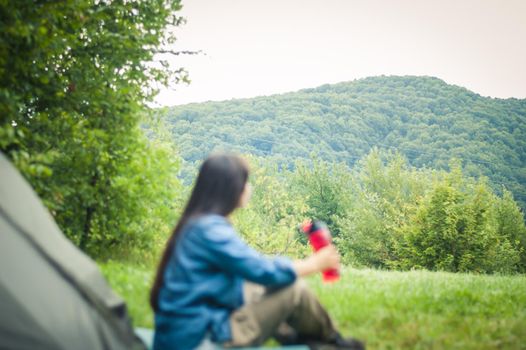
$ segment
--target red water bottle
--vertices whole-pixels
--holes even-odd
[[[322,248],[330,244],[331,244],[331,235],[329,230],[327,226],[324,222],[315,220],[316,221],[308,221],[303,224],[302,229],[304,233],[308,235],[309,241],[314,251],[317,251]],[[324,282],[333,282],[338,280],[340,276],[338,269],[330,269],[323,271],[323,278]]]

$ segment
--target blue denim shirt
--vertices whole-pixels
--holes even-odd
[[[174,251],[164,271],[164,282],[159,292],[158,311],[155,315],[155,330],[154,349],[195,349],[207,333],[211,334],[212,341],[221,343],[231,339],[229,319],[230,313],[243,304],[242,285],[244,279],[270,287],[278,288],[290,284],[297,278],[290,259],[280,257],[272,258],[264,257],[243,242],[225,217],[218,215],[204,215],[190,221],[180,232]]]

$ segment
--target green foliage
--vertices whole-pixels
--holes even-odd
[[[131,162],[112,179],[112,188],[118,196],[106,206],[102,215],[110,220],[106,226],[100,232],[93,230],[89,246],[89,250],[99,256],[115,257],[115,245],[119,245],[121,258],[141,259],[141,261],[155,261],[160,247],[165,244],[165,234],[170,232],[177,218],[177,213],[182,204],[184,190],[177,177],[180,161],[173,144],[155,133],[151,133],[148,140],[141,131],[136,135],[139,147],[134,150],[131,158]]]
[[[526,230],[522,213],[508,190],[500,197],[493,192],[484,178],[478,181],[464,175],[458,161],[450,164],[451,171],[438,171],[413,168],[400,153],[382,152],[374,148],[369,155],[358,162],[352,170],[341,164],[332,164],[314,158],[310,163],[298,162],[293,171],[278,170],[272,161],[249,156],[253,172],[251,180],[254,188],[254,195],[248,208],[237,211],[233,219],[234,225],[249,244],[266,253],[290,255],[301,258],[310,252],[305,236],[296,233],[295,227],[309,217],[326,221],[346,264],[387,269],[426,269],[458,272],[501,273],[526,272],[524,268]]]
[[[312,152],[320,159],[331,163],[344,162],[349,166],[367,155],[373,147],[397,150],[404,155],[412,166],[447,169],[451,158],[462,159],[467,176],[487,176],[495,190],[500,191],[503,183],[526,210],[526,100],[485,98],[460,87],[449,85],[438,79],[427,77],[381,77],[369,78],[265,97],[184,105],[161,111],[172,121],[174,137],[180,145],[183,158],[191,162],[202,159],[213,149],[232,149],[270,158],[282,166],[291,167],[300,159],[309,160]]]
[[[403,225],[400,230],[405,233],[404,240],[401,244],[401,266],[406,268],[421,267],[438,270],[457,271],[500,272],[512,272],[521,269],[519,262],[522,249],[517,242],[512,244],[508,235],[497,228],[496,224],[502,214],[499,203],[505,199],[498,199],[483,180],[476,183],[466,181],[462,176],[461,170],[457,167],[449,174],[435,183],[418,208],[414,216]],[[509,230],[520,236],[521,232],[516,230],[520,225]],[[512,211],[505,215],[513,215]]]
[[[511,193],[507,190],[503,190],[503,197],[497,199],[495,204],[496,208],[496,228],[498,236],[503,237],[515,251],[519,252],[520,256],[519,270],[524,272],[526,269],[526,227],[524,221],[524,217],[520,210]],[[499,256],[494,258],[499,259]]]
[[[247,157],[250,161],[251,175],[250,182],[253,187],[253,195],[248,207],[236,211],[233,216],[233,224],[247,242],[259,251],[268,254],[288,255],[298,257],[302,257],[308,254],[309,248],[305,245],[297,228],[306,216],[307,206],[301,196],[293,192],[286,178],[286,174],[278,172],[275,166],[255,157]]]
[[[484,179],[477,181],[463,175],[458,162],[450,164],[451,172],[415,169],[398,153],[384,153],[375,149],[351,170],[342,164],[336,165],[314,159],[311,165],[298,163],[294,171],[279,171],[263,167],[256,169],[254,179],[255,195],[249,208],[236,216],[235,223],[249,243],[266,252],[279,253],[285,251],[275,248],[284,245],[283,241],[290,236],[293,227],[307,218],[321,219],[327,222],[346,263],[357,265],[401,269],[424,268],[433,270],[490,272],[524,272],[525,229],[523,216],[508,191],[501,198],[493,192]],[[288,252],[305,251],[307,242],[299,236],[297,249]]]
[[[382,153],[375,148],[369,155],[359,162],[353,173],[355,179],[349,206],[346,211],[338,220],[338,225],[344,233],[339,241],[347,262],[355,264],[385,268],[393,267],[393,263],[399,260],[396,246],[400,239],[398,228],[407,221],[409,216],[415,209],[418,202],[426,190],[426,186],[433,173],[426,173],[409,167],[406,160],[398,153]]]
[[[349,192],[352,187],[349,169],[343,164],[330,164],[324,161],[313,159],[311,165],[301,162],[296,163],[295,171],[291,175],[291,188],[295,188],[301,198],[307,206],[306,214],[308,218],[314,218],[326,222],[336,240],[340,235],[340,231],[336,223],[338,219],[345,215],[345,208],[349,206]]]
[[[154,328],[153,314],[149,304],[149,293],[153,280],[153,269],[142,266],[133,265],[126,263],[108,260],[99,264],[101,271],[108,281],[115,292],[125,300],[127,304],[128,310],[132,319],[134,327],[143,327]]]
[[[156,206],[163,205],[167,195],[172,201],[178,184],[175,178],[179,163],[173,158],[173,150],[162,144],[145,138],[139,126],[147,102],[155,92],[150,82],[163,83],[184,79],[184,72],[166,67],[166,62],[159,62],[155,53],[174,40],[173,28],[182,22],[174,13],[180,9],[179,1],[105,1],[79,0],[64,2],[37,2],[26,0],[0,1],[0,130],[0,149],[10,157],[40,195],[65,233],[82,248],[97,254],[121,243],[147,242],[146,232],[165,227],[159,222],[167,219],[167,213],[160,213]]]

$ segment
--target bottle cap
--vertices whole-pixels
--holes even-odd
[[[307,233],[307,234],[312,232],[313,221],[311,220],[307,220],[303,222],[301,226],[301,230],[305,233]]]

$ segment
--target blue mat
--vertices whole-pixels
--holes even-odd
[[[153,346],[153,337],[154,333],[153,330],[145,328],[135,328],[135,333],[143,342],[147,347],[147,348],[151,350]],[[277,350],[281,349],[286,350],[309,350],[308,346],[285,346],[287,347],[263,348],[265,347],[253,348],[234,348],[237,350],[241,350],[272,349]],[[222,349],[221,347],[215,347],[218,349]]]
[[[147,347],[148,349],[152,349],[153,347],[153,337],[154,333],[152,329],[142,328],[135,328],[135,333],[142,341]]]

